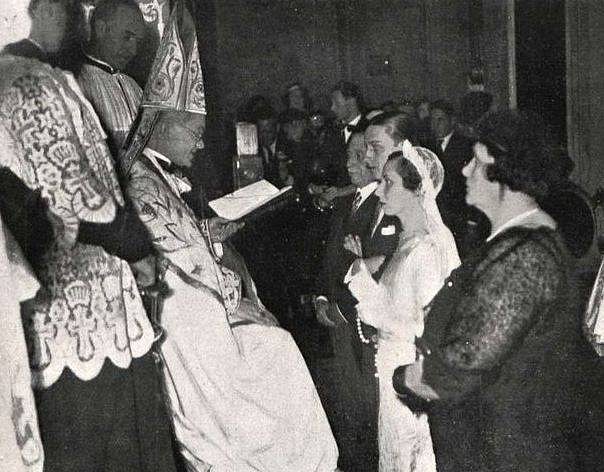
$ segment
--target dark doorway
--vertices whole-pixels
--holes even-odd
[[[516,0],[515,5],[516,43],[516,79],[518,108],[537,112],[542,116],[561,146],[566,146],[566,56],[565,33],[565,0]]]

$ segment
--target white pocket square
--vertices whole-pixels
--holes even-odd
[[[391,225],[381,228],[381,234],[384,236],[389,236],[394,235],[396,230],[394,225]]]

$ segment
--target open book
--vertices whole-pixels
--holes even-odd
[[[280,190],[265,180],[261,180],[244,187],[213,201],[209,202],[209,206],[215,211],[217,215],[224,218],[232,221],[237,220],[274,201],[291,190],[292,186],[287,186]]]

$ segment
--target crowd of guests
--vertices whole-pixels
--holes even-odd
[[[586,302],[574,289],[566,227],[581,224],[572,214],[543,210],[553,207],[556,193],[567,188],[571,164],[536,113],[492,109],[492,97],[481,89],[468,92],[456,109],[448,100],[391,101],[375,108],[365,107],[358,86],[342,81],[332,88],[330,114],[313,110],[304,87],[295,83],[284,96],[285,109],[277,115],[264,97],[254,96],[239,118],[257,123],[266,179],[278,186],[293,185],[301,197],[296,216],[291,211],[273,215],[270,236],[285,241],[286,245],[267,244],[256,256],[274,261],[281,250],[283,267],[265,266],[256,276],[261,295],[277,292],[288,294],[271,307],[281,317],[300,299],[292,294],[310,293],[316,319],[328,331],[319,335],[305,323],[299,344],[311,331],[315,349],[307,358],[339,447],[339,465],[343,470],[418,471],[589,470],[600,467],[596,453],[602,443],[601,365],[582,332],[581,319]],[[298,217],[295,231],[286,223]],[[265,270],[278,276],[265,278]]]
[[[325,248],[328,243],[332,214],[338,200],[346,196],[353,196],[357,187],[352,181],[347,164],[348,144],[352,136],[359,134],[365,138],[354,145],[360,152],[375,153],[373,141],[380,150],[388,139],[383,126],[367,126],[372,121],[385,120],[405,129],[405,138],[435,153],[442,162],[447,176],[436,199],[444,221],[454,235],[462,257],[487,237],[491,226],[483,213],[465,202],[465,181],[461,171],[472,156],[472,128],[492,107],[492,96],[484,91],[470,91],[464,97],[459,111],[447,100],[389,101],[376,108],[366,107],[360,88],[353,83],[341,81],[331,89],[331,106],[329,112],[314,108],[305,87],[298,83],[291,85],[283,97],[283,109],[278,113],[265,96],[252,96],[239,111],[237,119],[257,124],[259,152],[263,162],[263,177],[278,187],[293,186],[299,197],[298,205],[266,222],[272,229],[263,236],[250,227],[241,244],[244,252],[249,241],[249,258],[254,260],[253,266],[260,290],[273,310],[281,315],[286,324],[303,301],[316,291],[316,268],[322,265]],[[257,251],[258,244],[263,244],[265,251]],[[274,280],[285,282],[285,289],[279,284]]]
[[[264,177],[279,187],[293,185],[299,200],[249,227],[214,216],[202,218],[191,203],[192,186],[185,174],[203,150],[207,114],[197,39],[185,2],[174,2],[145,90],[122,70],[138,54],[145,20],[134,0],[100,0],[90,17],[90,37],[82,43],[82,59],[72,74],[53,66],[70,20],[66,0],[28,0],[31,34],[6,46],[0,56],[0,266],[3,325],[0,344],[0,440],[1,470],[66,472],[75,471],[323,472],[346,471],[552,471],[599,470],[604,439],[600,360],[587,342],[602,337],[598,315],[585,335],[570,275],[568,250],[555,221],[540,205],[567,178],[566,165],[537,116],[519,111],[491,111],[489,95],[476,90],[463,97],[460,114],[445,100],[391,103],[367,111],[358,86],[342,81],[331,90],[331,115],[313,109],[304,86],[293,84],[284,96],[285,110],[277,116],[264,96],[251,99],[238,118],[256,123]],[[305,359],[288,330],[309,304],[320,327],[312,355]],[[602,299],[601,280],[589,307],[597,315]]]

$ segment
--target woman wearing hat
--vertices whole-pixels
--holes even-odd
[[[476,472],[519,471],[567,471],[580,469],[574,433],[585,413],[581,396],[588,378],[586,345],[580,333],[578,311],[572,309],[566,250],[553,220],[537,203],[560,178],[555,153],[547,141],[543,127],[538,119],[521,112],[506,111],[493,114],[480,125],[472,159],[463,170],[467,187],[466,201],[484,211],[492,225],[492,232],[485,245],[452,274],[431,304],[423,336],[418,342],[423,356],[410,367],[397,369],[394,376],[395,388],[407,404],[417,408],[428,408],[438,472],[469,470]]]

